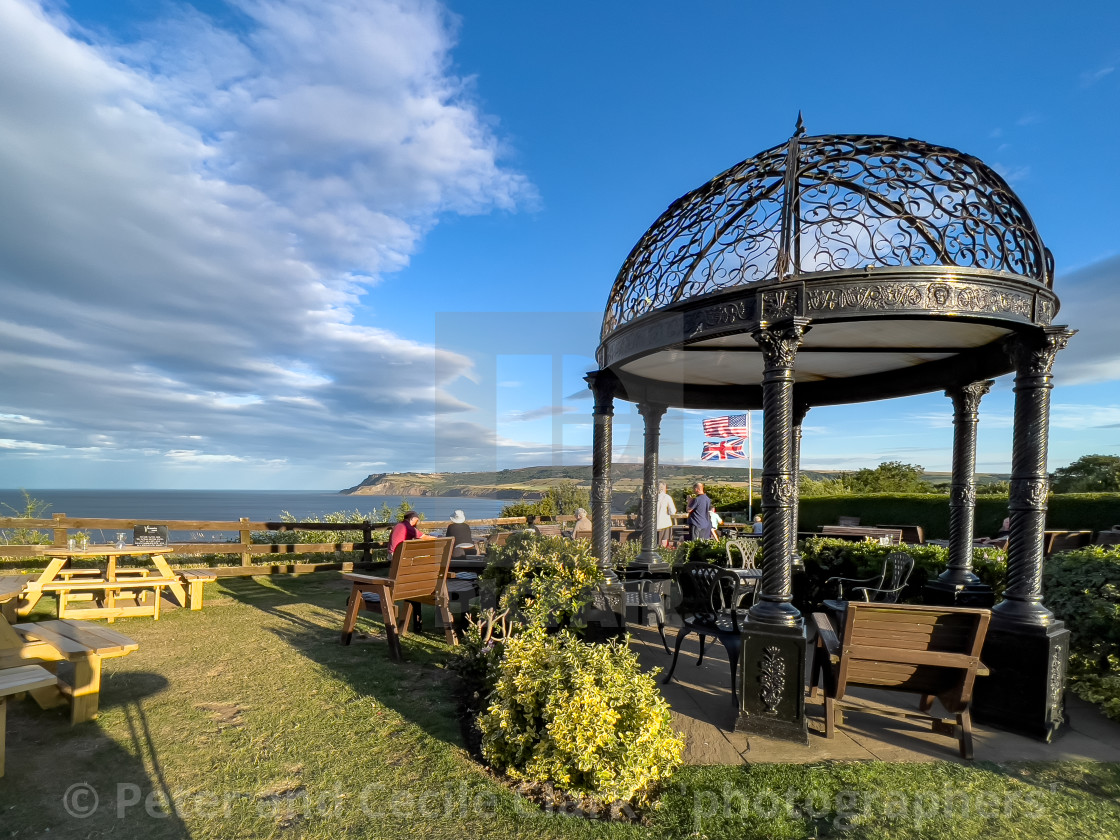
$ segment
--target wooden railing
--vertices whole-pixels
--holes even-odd
[[[72,517],[59,513],[48,519],[19,518],[0,518],[0,530],[29,529],[52,532],[52,542],[48,545],[13,545],[0,543],[0,557],[18,558],[43,556],[49,548],[66,547],[71,531],[102,531],[111,536],[120,531],[130,532],[138,525],[163,525],[171,532],[237,532],[238,540],[222,542],[192,542],[172,541],[175,557],[210,555],[239,555],[242,567],[253,567],[254,558],[265,559],[277,555],[319,553],[361,552],[363,562],[371,562],[373,550],[387,548],[387,542],[373,540],[373,532],[390,530],[395,522],[355,522],[335,523],[313,522],[254,522],[244,517],[235,521],[119,519]],[[325,543],[294,543],[252,542],[253,532],[287,532],[291,531],[331,531],[360,533],[360,539],[349,542]],[[495,528],[526,523],[526,517],[499,517],[467,521],[470,526]],[[450,521],[421,521],[420,526],[423,531],[445,529]],[[571,521],[574,517],[550,517],[548,521]],[[95,539],[91,547],[98,547]]]

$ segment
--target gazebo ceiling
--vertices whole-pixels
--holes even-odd
[[[1003,346],[1008,336],[1050,324],[1059,304],[1051,289],[1053,262],[1024,206],[999,175],[971,155],[914,140],[877,136],[804,136],[800,130],[788,141],[736,166],[673,203],[635,246],[621,269],[608,301],[598,355],[600,367],[615,372],[628,399],[650,399],[690,407],[754,407],[761,399],[762,358],[751,332],[796,316],[811,324],[797,355],[795,377],[799,398],[813,405],[919,393],[1002,374],[1013,368]]]

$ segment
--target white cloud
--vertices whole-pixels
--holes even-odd
[[[1113,256],[1065,275],[1061,274],[1056,278],[1054,289],[1061,301],[1061,308],[1056,318],[1056,323],[1067,324],[1079,332],[1070,339],[1068,347],[1057,355],[1054,369],[1056,383],[1064,385],[1111,382],[1120,379],[1120,344],[1116,340],[1116,312],[1120,310],[1120,256]]]
[[[1116,68],[1110,65],[1104,66],[1092,71],[1086,71],[1081,74],[1081,85],[1084,87],[1089,87],[1111,74]]]
[[[401,268],[442,212],[477,213],[533,201],[532,186],[500,163],[501,143],[472,99],[470,83],[449,72],[455,26],[441,6],[427,0],[248,0],[238,6],[248,25],[229,32],[190,8],[158,22],[137,43],[110,43],[27,0],[0,0],[0,278],[4,309],[0,332],[0,421],[34,417],[38,425],[23,447],[120,447],[121,453],[163,452],[174,462],[188,459],[175,442],[192,436],[195,463],[350,461],[375,455],[399,457],[407,428],[431,428],[433,412],[466,409],[442,387],[472,370],[468,359],[356,322],[360,307],[383,273]]]

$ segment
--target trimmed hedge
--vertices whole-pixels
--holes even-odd
[[[927,539],[947,539],[949,535],[949,496],[942,494],[868,494],[801,498],[799,508],[799,531],[818,531],[821,526],[836,523],[840,516],[859,516],[865,525],[922,525]],[[1048,505],[1047,528],[1054,530],[1107,530],[1120,522],[1120,493],[1051,494]],[[1008,498],[1000,495],[979,495],[976,504],[975,533],[979,536],[995,536],[1007,514]],[[741,509],[735,506],[725,506],[720,511]]]
[[[817,609],[821,601],[836,595],[826,584],[829,577],[867,578],[879,575],[888,554],[901,550],[914,558],[914,567],[900,601],[921,604],[925,583],[935,579],[948,567],[948,549],[942,546],[920,545],[885,546],[869,542],[859,542],[822,538],[810,538],[801,543],[801,554],[805,567],[803,598],[807,609]],[[1005,586],[1006,570],[1006,554],[998,548],[977,547],[973,554],[973,571],[982,582],[992,587],[998,600]]]

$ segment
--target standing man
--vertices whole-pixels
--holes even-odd
[[[704,491],[704,485],[698,481],[693,487],[694,495],[690,500],[687,508],[690,539],[711,539],[711,501]]]
[[[673,522],[672,518],[677,512],[673,499],[667,492],[667,486],[665,482],[659,482],[658,487],[659,491],[656,502],[656,528],[658,532],[658,539],[661,547],[667,547],[672,537]]]

